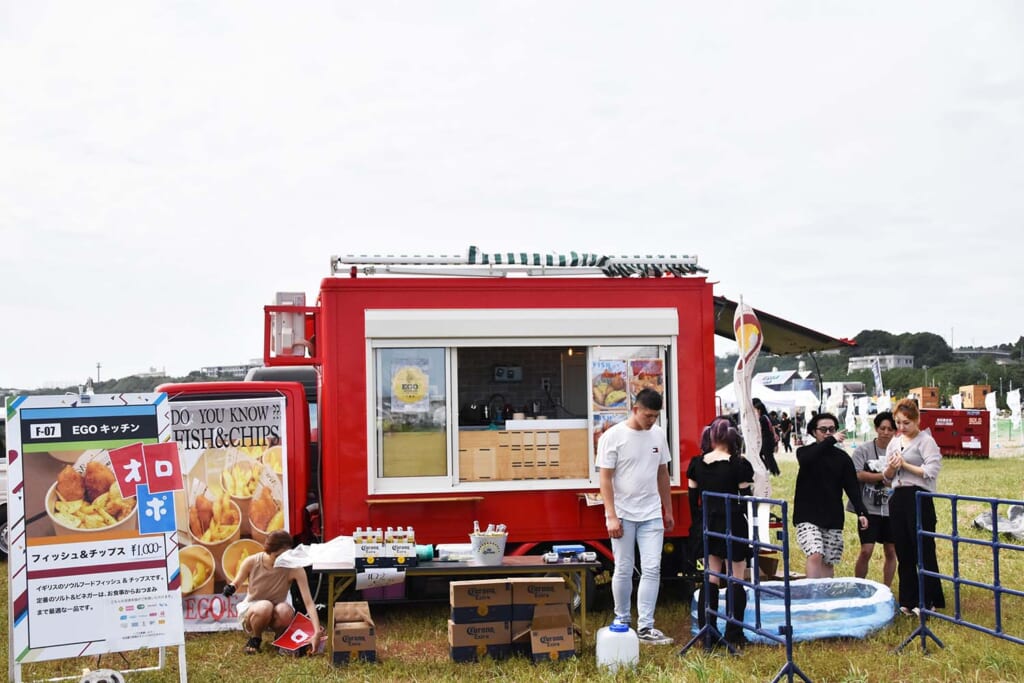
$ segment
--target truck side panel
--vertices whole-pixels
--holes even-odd
[[[712,287],[702,278],[669,278],[653,279],[577,278],[375,278],[358,279],[330,278],[323,281],[320,297],[320,337],[317,341],[318,354],[323,360],[320,437],[323,459],[323,491],[326,538],[351,533],[358,526],[382,527],[415,524],[418,538],[434,543],[465,542],[473,519],[508,523],[511,542],[607,540],[602,506],[587,506],[582,493],[596,491],[596,484],[575,490],[544,490],[540,480],[535,490],[371,496],[368,492],[367,345],[364,311],[376,309],[676,308],[679,324],[674,352],[677,368],[678,395],[669,398],[669,406],[678,411],[678,430],[673,445],[681,483],[672,489],[677,535],[685,535],[689,525],[685,476],[687,461],[697,453],[700,431],[714,416],[714,331]]]

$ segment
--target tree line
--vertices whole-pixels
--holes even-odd
[[[959,387],[969,385],[988,385],[997,393],[997,405],[1006,409],[1005,394],[1010,390],[1024,387],[1024,335],[1014,343],[999,344],[994,350],[1009,352],[1009,359],[982,354],[973,358],[956,357],[952,349],[941,336],[930,332],[894,334],[879,330],[864,330],[855,337],[856,346],[840,349],[837,353],[827,352],[790,356],[760,355],[755,366],[755,372],[798,370],[802,360],[804,369],[823,382],[863,382],[867,394],[874,392],[874,380],[870,369],[848,372],[849,358],[872,355],[914,355],[914,367],[882,371],[884,389],[892,392],[894,396],[905,396],[913,387],[936,386],[944,404],[948,404],[950,396],[959,393]],[[731,382],[737,356],[731,355],[716,358],[717,387],[721,387]]]

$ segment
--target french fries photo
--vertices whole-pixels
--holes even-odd
[[[209,594],[213,592],[213,583],[211,579],[214,574],[215,559],[209,550],[202,546],[194,545],[182,549],[179,554],[181,579],[181,588],[183,595],[196,594]]]
[[[240,519],[237,505],[232,501],[229,494],[226,492],[211,501],[206,495],[201,493],[196,497],[195,502],[189,509],[189,530],[195,540],[207,544],[215,544],[228,539],[238,530]]]
[[[261,458],[264,465],[272,470],[276,475],[281,475],[283,470],[282,459],[282,449],[280,445],[276,445],[268,448],[263,452]]]
[[[225,579],[233,582],[238,573],[238,571],[245,559],[262,551],[263,547],[261,543],[251,539],[247,539],[243,538],[230,544],[224,551],[221,562]]]
[[[127,517],[135,509],[136,499],[122,497],[113,473],[107,465],[97,461],[89,461],[86,466],[84,474],[69,464],[58,474],[50,515],[64,526],[72,529],[95,530],[114,526]]]
[[[221,475],[221,483],[225,491],[230,495],[237,498],[250,498],[256,490],[259,480],[259,475],[263,466],[259,461],[255,461],[248,458],[242,458],[225,468]]]

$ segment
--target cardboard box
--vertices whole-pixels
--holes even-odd
[[[532,623],[532,615],[530,620],[514,620],[510,622],[512,638],[512,654],[527,657],[531,656],[530,630]]]
[[[937,387],[917,387],[909,390],[909,396],[917,400],[919,409],[928,409],[939,408],[939,395]]]
[[[536,605],[530,631],[531,656],[534,662],[561,660],[575,656],[576,650],[574,628],[568,605],[563,603],[555,605]]]
[[[376,652],[376,638],[375,627],[367,602],[337,602],[334,607],[334,625],[332,661],[335,666],[358,660],[373,662],[377,661]]]
[[[503,621],[507,622],[511,620],[511,585],[507,579],[489,579],[491,580],[454,581],[449,584],[450,593],[451,619],[455,624],[464,624]]]
[[[507,579],[512,588],[512,620],[516,622],[531,621],[534,615],[534,606],[542,604],[559,604],[568,605],[571,599],[571,594],[563,578],[559,577],[532,577],[528,578],[513,578]]]
[[[511,652],[511,636],[510,621],[497,621],[459,624],[449,619],[448,624],[448,640],[451,659],[456,662],[466,662],[477,661],[485,655],[495,659],[506,659]]]
[[[391,562],[391,566],[398,568],[416,566],[418,562],[415,544],[407,542],[394,542],[390,543],[386,543],[385,556]]]
[[[962,409],[986,409],[985,398],[987,394],[991,392],[991,385],[967,385],[959,387],[959,392],[962,399]]]

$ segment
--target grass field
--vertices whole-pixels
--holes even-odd
[[[325,657],[298,659],[267,653],[248,657],[242,653],[243,638],[239,633],[189,634],[185,640],[190,681],[315,681],[320,679],[374,681],[511,681],[616,680],[596,668],[594,653],[595,629],[611,620],[610,599],[604,592],[595,612],[588,614],[588,631],[577,659],[534,666],[524,659],[456,665],[448,660],[446,640],[447,604],[374,606],[381,663],[334,669]],[[820,640],[794,645],[794,663],[813,681],[1024,681],[1024,647],[968,628],[936,620],[928,622],[945,645],[944,650],[930,643],[926,656],[916,641],[897,656],[893,651],[916,627],[915,619],[899,617],[888,627],[866,639]],[[736,657],[718,653],[707,655],[695,649],[680,658],[678,648],[689,637],[690,623],[687,608],[668,586],[662,592],[657,614],[658,626],[677,639],[676,646],[642,648],[640,670],[634,675],[620,674],[617,680],[673,681],[770,681],[786,661],[782,647],[752,646]],[[1024,455],[980,460],[946,459],[940,480],[941,492],[1019,500],[1024,499]],[[22,670],[26,680],[76,675],[85,667],[98,667],[94,658],[30,664]],[[975,623],[992,624],[992,599],[989,591],[974,589],[963,591],[963,617]],[[993,576],[990,552],[961,548],[960,563],[966,577],[990,582]],[[1002,585],[1024,591],[1024,552],[1003,551],[1000,567]],[[1004,632],[1024,639],[1024,599],[1011,598],[1003,603]],[[783,476],[773,479],[773,497],[791,500],[797,467],[794,461],[782,459]],[[852,576],[857,543],[851,514],[846,528],[847,551],[836,575]],[[967,503],[959,506],[960,534],[983,539],[984,533],[970,529],[970,522],[982,510],[978,504]],[[130,681],[178,681],[175,653],[171,651],[168,670],[131,675]],[[940,570],[948,572],[952,565],[950,544],[939,542]],[[126,656],[133,666],[156,662],[154,653],[133,653]],[[939,504],[939,531],[951,531],[949,506]],[[119,655],[105,656],[101,667],[129,668]],[[795,571],[803,570],[803,557],[796,548],[790,558]],[[881,559],[872,564],[870,578],[880,581]],[[952,592],[947,585],[947,613],[952,614]],[[9,657],[7,641],[0,644],[4,662]],[[6,577],[1,589],[6,603],[8,588]],[[6,631],[8,616],[5,610],[3,624]]]

